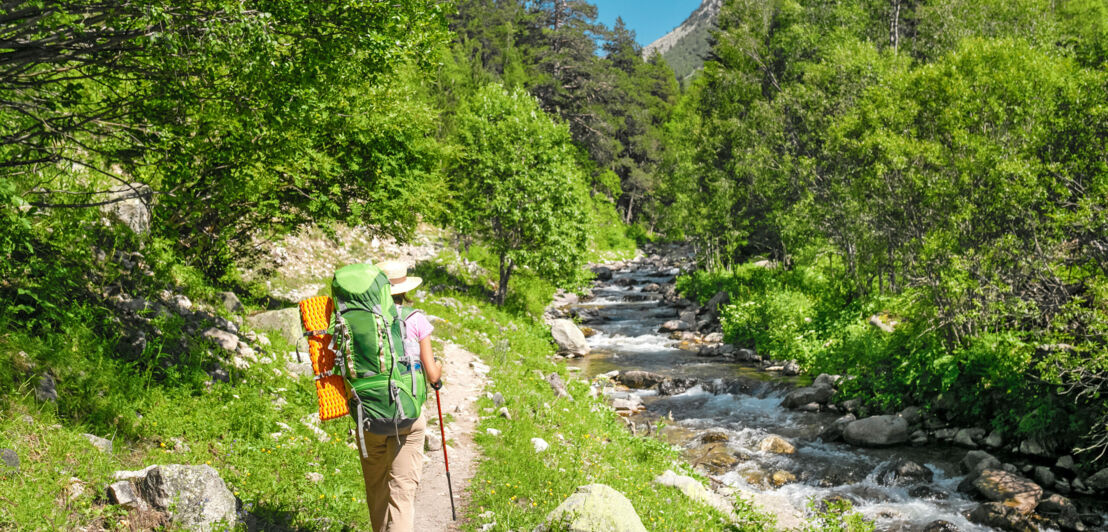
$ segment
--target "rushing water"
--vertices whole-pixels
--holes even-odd
[[[678,310],[666,304],[659,293],[643,293],[644,284],[672,282],[674,272],[622,270],[612,280],[595,286],[593,299],[575,306],[591,318],[586,324],[597,332],[588,339],[593,353],[574,363],[590,376],[617,370],[645,370],[675,377],[695,377],[702,382],[678,395],[660,396],[653,390],[636,390],[648,410],[636,420],[673,417],[662,436],[687,449],[686,456],[694,463],[702,459],[715,479],[732,486],[757,491],[775,490],[803,512],[810,502],[837,496],[853,501],[855,509],[884,531],[919,531],[938,519],[952,523],[961,531],[992,530],[969,522],[962,514],[976,504],[955,489],[962,478],[957,467],[966,450],[937,446],[866,449],[819,440],[820,430],[836,418],[836,414],[799,412],[782,408],[781,403],[791,381],[722,358],[699,358],[696,353],[678,348],[676,342],[657,330],[663,322],[677,318]],[[901,458],[929,467],[935,475],[931,482],[892,486],[878,482],[879,473]],[[782,436],[796,446],[796,454],[775,454],[759,450],[759,443],[770,434]],[[741,391],[723,384],[725,378],[745,383]],[[774,473],[789,481],[775,488]],[[704,445],[706,433],[713,433],[715,445]]]

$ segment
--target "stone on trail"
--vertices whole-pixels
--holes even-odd
[[[289,344],[294,344],[301,339],[303,330],[297,306],[284,309],[264,312],[246,318],[246,322],[252,328],[279,332]]]
[[[552,336],[559,347],[560,351],[578,356],[583,356],[589,352],[589,348],[584,335],[581,331],[572,321],[564,319],[558,319],[553,321],[551,328]]]
[[[547,516],[544,523],[535,528],[534,532],[562,531],[571,532],[645,532],[646,530],[630,501],[621,493],[604,484],[589,484],[581,487]]]
[[[844,427],[843,436],[844,440],[853,445],[868,447],[878,447],[896,445],[909,441],[909,429],[907,421],[903,418],[895,415],[880,415],[861,419],[851,422]]]

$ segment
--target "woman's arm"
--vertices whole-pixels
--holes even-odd
[[[440,364],[434,358],[432,350],[430,334],[419,341],[420,349],[420,359],[424,374],[427,382],[432,384],[440,382],[442,369]]]

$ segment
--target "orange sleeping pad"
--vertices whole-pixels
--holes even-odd
[[[308,342],[309,349],[319,402],[319,415],[321,420],[335,419],[349,414],[347,399],[348,395],[347,383],[341,375],[328,373],[334,370],[336,356],[332,340],[332,335],[327,333],[334,311],[333,300],[327,296],[316,296],[300,302],[299,306],[302,322]]]

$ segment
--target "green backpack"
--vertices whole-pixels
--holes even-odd
[[[368,264],[352,264],[336,271],[331,286],[335,307],[335,326],[336,352],[342,361],[342,372],[351,385],[350,411],[360,428],[373,434],[393,436],[412,426],[419,417],[426,398],[426,384],[419,362],[419,353],[406,353],[404,341],[407,332],[404,320],[393,303],[389,279],[378,267]],[[358,437],[363,453],[365,457],[364,441]]]

